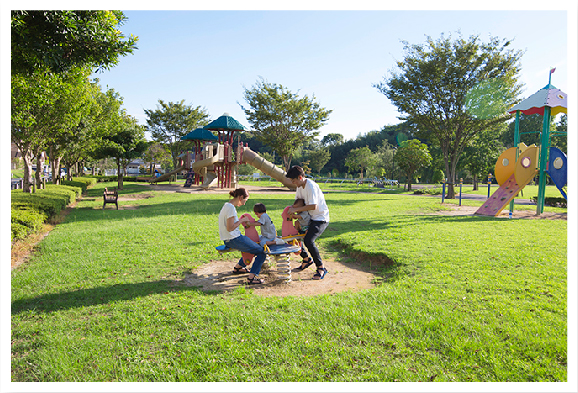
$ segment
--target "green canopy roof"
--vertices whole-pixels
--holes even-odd
[[[184,140],[198,140],[202,141],[213,140],[218,140],[218,138],[210,131],[206,129],[202,128],[198,128],[184,136],[179,139]]]
[[[230,131],[236,130],[243,131],[245,130],[244,126],[237,121],[226,113],[221,116],[203,128],[207,130],[232,130]]]

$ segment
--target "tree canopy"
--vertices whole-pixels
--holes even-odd
[[[363,171],[368,168],[376,164],[376,157],[369,147],[365,146],[351,150],[348,155],[345,161],[345,165],[352,170],[360,170],[360,178],[363,179]]]
[[[423,143],[416,139],[404,141],[395,153],[395,159],[399,167],[405,174],[407,178],[408,190],[411,190],[412,180],[414,179],[416,171],[421,168],[430,165],[432,158],[426,144]]]
[[[245,112],[248,121],[252,126],[258,139],[263,143],[269,146],[279,155],[283,158],[284,166],[286,170],[290,167],[293,154],[301,144],[312,139],[320,133],[316,131],[324,125],[332,111],[321,107],[315,100],[314,96],[310,98],[307,95],[300,97],[283,86],[260,79],[251,89],[245,89],[244,97],[249,107],[240,106]]]
[[[30,74],[39,69],[45,69],[50,72],[59,73],[67,71],[74,67],[88,65],[99,70],[108,69],[118,63],[119,57],[132,53],[139,38],[132,35],[126,37],[116,28],[123,24],[127,19],[121,11],[76,11],[72,10],[54,11],[33,11],[17,10],[11,12],[11,63],[12,73]]]
[[[153,140],[157,142],[162,143],[169,147],[171,153],[174,169],[177,165],[177,159],[180,151],[189,145],[189,142],[180,140],[180,138],[197,128],[205,126],[209,123],[209,115],[205,108],[199,106],[195,107],[185,104],[185,100],[165,103],[162,99],[158,102],[157,109],[144,111],[148,118],[146,121]]]
[[[118,116],[112,128],[112,132],[103,138],[102,146],[98,149],[97,154],[101,157],[114,157],[117,164],[118,172],[118,188],[123,189],[123,173],[122,169],[126,167],[130,161],[141,156],[146,151],[148,144],[145,139],[144,132],[144,126],[138,125],[136,119],[128,115],[123,110]]]
[[[466,39],[459,34],[459,38],[455,40],[442,36],[436,42],[429,36],[424,44],[411,44],[404,42],[405,58],[397,63],[398,71],[393,71],[380,83],[373,85],[381,92],[388,97],[401,113],[400,119],[408,121],[414,128],[418,137],[441,148],[444,156],[446,173],[449,181],[448,198],[455,198],[454,186],[456,169],[462,150],[471,143],[476,134],[512,117],[504,109],[515,102],[522,86],[518,82],[522,52],[508,49],[510,41],[493,37],[487,43],[481,42],[478,36],[471,36]]]

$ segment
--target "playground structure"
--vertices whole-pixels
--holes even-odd
[[[274,164],[261,157],[247,146],[239,142],[235,156],[233,156],[233,144],[235,131],[242,131],[246,129],[240,123],[226,113],[206,126],[195,130],[180,139],[183,140],[192,140],[195,144],[192,152],[185,152],[179,156],[180,164],[175,170],[155,178],[148,179],[149,183],[154,183],[168,180],[173,176],[182,172],[187,172],[186,181],[184,187],[189,187],[194,184],[204,189],[215,186],[221,188],[235,188],[237,184],[237,165],[244,163],[251,165],[280,182],[291,190],[296,188],[289,179],[285,177],[285,172]],[[215,136],[211,131],[216,131],[219,136]]]
[[[567,181],[567,164],[566,155],[557,148],[550,146],[550,124],[552,116],[562,113],[567,113],[567,94],[551,85],[551,74],[555,71],[551,69],[548,85],[513,107],[508,112],[516,114],[514,138],[514,147],[506,150],[498,158],[495,168],[495,176],[500,188],[477,210],[475,214],[497,216],[509,204],[510,214],[514,208],[514,199],[518,193],[539,173],[539,183],[536,215],[543,214],[545,196],[546,172],[565,198],[567,197],[563,189]],[[521,134],[519,130],[520,112],[526,115],[539,114],[543,116],[543,125],[539,147],[533,145],[528,147],[523,143],[519,143]]]

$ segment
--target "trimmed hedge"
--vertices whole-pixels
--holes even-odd
[[[117,182],[118,180],[118,175],[114,175],[108,176],[99,175],[91,176],[93,175],[89,175],[85,177],[88,178],[95,179],[97,183],[98,182]],[[124,176],[123,179],[124,182],[145,182],[147,181],[143,179],[150,177],[150,175],[146,175],[132,176]]]
[[[48,217],[44,214],[34,210],[24,209],[12,209],[11,220],[11,240],[23,239],[31,233],[36,232],[42,229],[42,226]]]
[[[417,195],[425,195],[423,194],[432,195],[441,195],[442,193],[442,188],[440,187],[436,187],[432,188],[429,188],[415,189],[414,194]]]
[[[567,208],[567,201],[565,198],[561,197],[545,197],[544,203],[546,206],[559,207]],[[532,197],[533,202],[537,204],[537,196],[533,196],[535,197]]]
[[[76,178],[73,178],[72,181],[62,181],[61,184],[64,185],[76,187],[80,187],[82,189],[82,193],[85,193],[88,187],[97,183],[97,179],[96,178],[88,177],[80,177]]]
[[[22,190],[13,190],[11,193],[11,235],[12,241],[22,239],[31,233],[40,230],[43,223],[60,213],[66,206],[75,201],[82,193],[82,188],[79,186],[59,185],[46,184],[46,189],[37,189],[35,194],[24,193]]]

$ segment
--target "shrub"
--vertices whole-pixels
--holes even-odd
[[[69,204],[75,201],[82,193],[82,188],[68,185],[56,185],[48,184],[45,189],[39,189],[34,194],[25,193],[21,190],[13,190],[11,193],[11,223],[12,241],[22,239],[31,233],[39,230],[45,221],[55,216]]]
[[[82,193],[85,193],[88,187],[92,185],[96,184],[97,180],[96,178],[86,177],[79,177],[77,178],[73,178],[73,180],[71,181],[62,181],[61,184],[69,186],[80,187],[82,191]]]
[[[420,195],[424,194],[433,195],[441,195],[442,193],[442,188],[438,187],[433,187],[435,188],[428,188],[416,189],[414,192],[414,194]]]
[[[46,221],[47,217],[44,213],[29,209],[12,209],[11,216],[11,237],[12,241],[25,238],[30,233],[35,232],[41,229],[44,222]]]
[[[567,208],[567,201],[565,198],[561,197],[545,197],[544,203],[546,206],[559,207]],[[533,203],[537,203],[537,196],[532,197]]]

